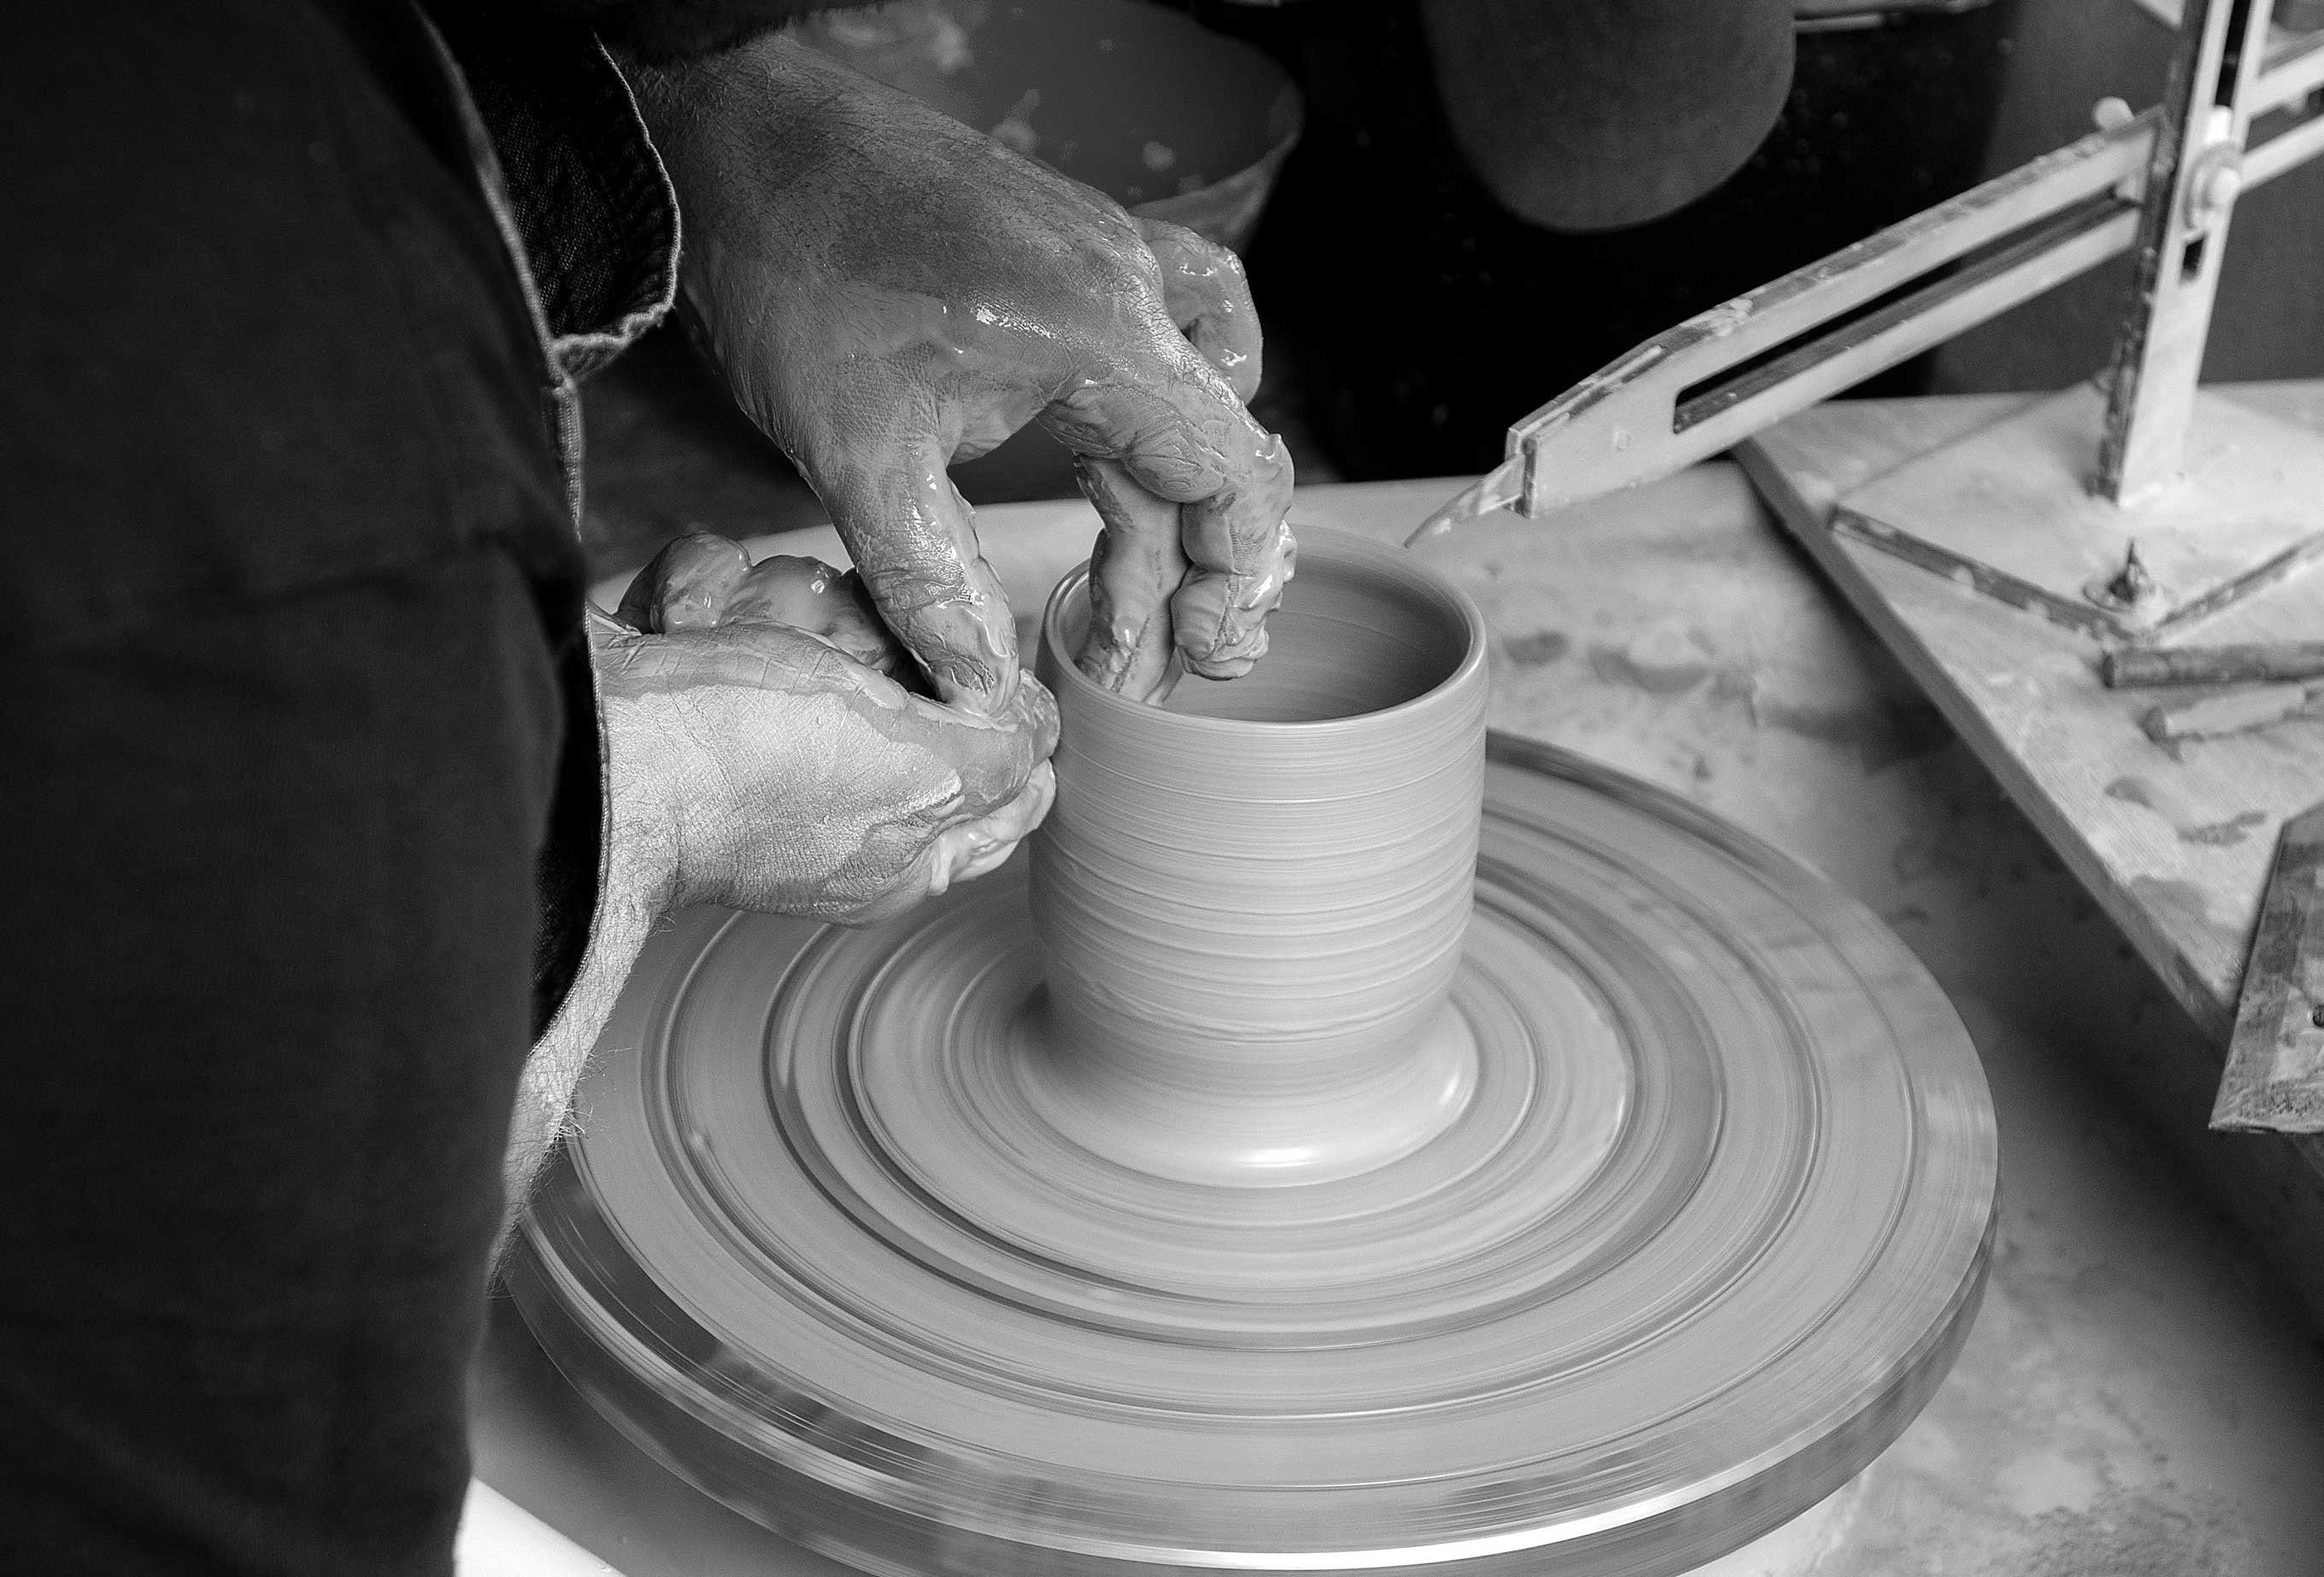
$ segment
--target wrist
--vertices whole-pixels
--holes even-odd
[[[654,144],[667,163],[692,162],[689,155],[707,135],[715,146],[741,122],[775,140],[774,148],[756,144],[750,149],[754,159],[794,140],[834,96],[828,74],[842,68],[779,32],[769,32],[715,53],[672,61],[650,61],[616,49],[608,51],[628,84]]]
[[[647,928],[681,905],[682,852],[678,812],[668,774],[655,769],[657,755],[644,735],[634,698],[601,691],[600,715],[606,760],[607,837],[604,906]]]

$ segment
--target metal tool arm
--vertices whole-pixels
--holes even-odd
[[[1417,543],[1489,510],[1510,508],[1535,519],[1562,507],[1676,472],[2136,246],[2163,108],[2155,108],[2058,150],[1674,327],[1553,400],[1510,429],[1504,462],[1431,516],[1408,540]],[[2324,151],[2324,117],[2313,102],[2324,87],[2324,33],[2294,39],[2273,51],[2246,86],[2247,121],[2280,109],[2305,112],[2270,140],[2243,154],[2240,189],[2245,191]]]

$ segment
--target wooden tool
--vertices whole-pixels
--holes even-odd
[[[2139,725],[2149,738],[2160,743],[2189,739],[2218,737],[2267,726],[2294,715],[2307,706],[2310,698],[2309,688],[2295,682],[2235,689],[2198,700],[2155,706],[2142,715]]]
[[[2107,652],[2100,663],[2100,677],[2108,688],[2291,681],[2324,677],[2324,641],[2286,642],[2203,647],[2127,647]]]
[[[2284,825],[2245,976],[2229,1054],[2209,1123],[2215,1129],[2258,1129],[2308,1133],[2324,1132],[2324,802]]]
[[[1671,329],[1514,426],[1504,462],[1422,523],[1416,541],[1496,507],[1540,519],[1563,505],[1658,476],[1731,447],[1775,512],[1913,673],[2201,1025],[2225,1041],[2263,882],[2267,834],[2310,801],[2324,776],[2324,726],[2287,692],[2164,710],[2163,744],[2098,683],[2096,644],[2135,650],[2215,620],[2244,645],[2324,638],[2324,577],[2299,573],[2324,553],[2324,406],[2301,391],[2199,391],[2195,383],[2236,198],[2324,151],[2324,35],[2271,32],[2264,0],[2187,0],[2164,102],[2140,114],[2107,100],[2092,134]],[[2136,259],[2112,368],[2102,381],[2051,397],[1815,404],[2115,256]]]

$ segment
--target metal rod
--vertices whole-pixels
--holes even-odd
[[[2246,154],[2243,166],[2242,187],[2245,193],[2324,152],[2324,115],[2319,115],[2269,139]]]
[[[2324,31],[2293,40],[2268,53],[2248,102],[2248,115],[2255,118],[2301,100],[2324,87]]]
[[[1512,506],[1535,518],[1563,504],[1665,475],[2127,250],[2135,236],[2138,209],[2114,195],[2146,166],[2160,115],[2152,111],[2042,157],[1667,331],[1529,415],[1510,429],[1508,457],[1491,474],[1432,515],[1410,539],[1419,542],[1491,508]],[[1726,391],[1717,382],[1770,353],[1794,381],[1773,385],[1748,369]],[[1898,302],[1864,309],[1923,281]],[[1926,325],[1904,320],[1923,310],[1932,315]]]
[[[2180,473],[2234,198],[2241,180],[2241,156],[2266,40],[2269,7],[2263,0],[2186,0],[2178,53],[2172,69],[2147,180],[2135,278],[2111,371],[2108,410],[2093,491],[2117,503],[2132,502],[2165,485]]]

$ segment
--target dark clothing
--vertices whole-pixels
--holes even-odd
[[[462,1381],[479,1329],[508,1110],[530,1024],[533,862],[559,752],[558,683],[537,587],[505,547],[478,543],[361,576],[150,618],[133,630],[12,663],[5,706],[9,891],[0,904],[5,1104],[0,1113],[0,1569],[28,1572],[401,1573],[444,1571],[467,1470]]]
[[[659,308],[625,267],[668,279],[669,222],[605,239],[622,265],[533,290],[514,263],[470,153],[473,125],[426,25],[399,4],[155,3],[45,5],[12,17],[0,66],[9,364],[0,381],[0,581],[11,596],[0,648],[0,1562],[5,1572],[429,1573],[446,1571],[466,1471],[462,1381],[477,1335],[512,1085],[540,1013],[569,981],[596,871],[597,773],[572,513],[570,386],[542,340],[622,325],[576,321],[611,300],[629,322]],[[659,173],[588,145],[595,189],[650,218]],[[547,947],[535,949],[542,867],[567,883]],[[586,56],[587,38],[541,32],[544,59]]]
[[[841,8],[831,0],[537,0],[530,6],[520,2],[497,8],[586,23],[608,41],[648,59],[667,60],[703,53],[734,44],[775,23],[821,10]]]

